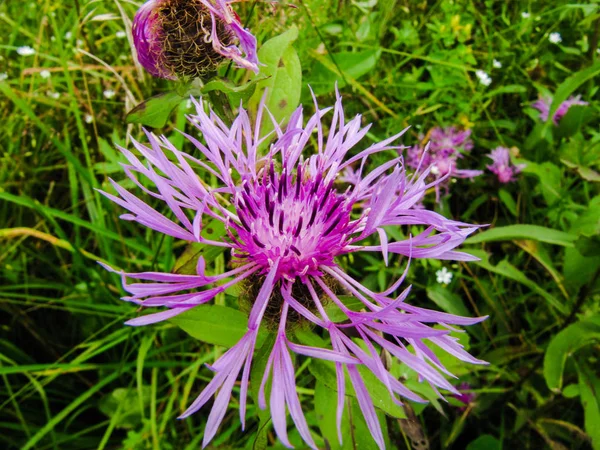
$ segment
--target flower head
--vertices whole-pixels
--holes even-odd
[[[459,159],[463,158],[464,154],[470,152],[473,147],[473,142],[470,138],[471,130],[460,130],[452,126],[444,128],[438,127],[432,129],[428,135],[430,139],[428,146],[424,147],[419,145],[409,148],[407,152],[406,166],[415,169],[425,166],[430,166],[430,178],[438,181],[435,184],[436,198],[439,202],[440,191],[443,187],[447,191],[450,180],[454,178],[473,178],[482,174],[484,172],[477,170],[468,170],[458,169],[457,164]],[[422,140],[426,139],[421,136]]]
[[[499,61],[495,59],[493,61],[493,67],[496,68],[502,68],[502,63]]]
[[[129,325],[145,325],[165,320],[212,300],[216,295],[237,284],[245,286],[239,300],[249,306],[247,333],[211,366],[215,376],[181,417],[188,417],[216,396],[206,427],[203,446],[214,437],[224,417],[236,381],[241,375],[239,408],[240,420],[244,426],[250,370],[259,328],[269,329],[276,337],[262,378],[252,382],[260,384],[258,403],[260,408],[270,407],[274,428],[281,441],[288,447],[286,410],[308,446],[316,449],[296,391],[294,366],[290,352],[327,361],[336,373],[338,385],[337,421],[339,431],[345,402],[346,372],[370,431],[381,449],[385,445],[374,405],[357,366],[366,366],[384,385],[397,403],[399,396],[416,401],[424,401],[390,373],[379,358],[382,348],[412,369],[437,392],[437,388],[459,393],[439,372],[448,373],[424,340],[466,362],[483,363],[469,355],[449,332],[453,325],[469,325],[483,320],[456,316],[413,306],[407,301],[410,287],[399,290],[407,271],[384,292],[373,292],[342,269],[337,260],[347,254],[361,252],[380,252],[386,264],[392,255],[467,261],[474,257],[454,250],[478,227],[447,219],[435,212],[413,208],[433,184],[426,184],[429,169],[408,178],[394,143],[405,131],[349,156],[349,152],[367,133],[358,116],[346,122],[339,95],[326,137],[321,121],[332,108],[317,109],[304,126],[302,107],[294,112],[284,130],[273,120],[275,139],[264,156],[257,151],[266,141],[260,135],[264,104],[259,109],[254,127],[243,108],[229,127],[201,103],[195,102],[196,114],[189,119],[202,135],[204,143],[189,134],[184,135],[203,157],[195,158],[178,150],[164,137],[158,138],[148,132],[149,146],[133,141],[138,154],[121,149],[129,163],[124,166],[126,173],[141,189],[166,203],[174,218],[162,214],[113,181],[117,195],[103,194],[130,212],[121,217],[178,239],[228,248],[229,268],[223,274],[207,275],[205,259],[199,257],[195,275],[152,272],[121,273],[125,289],[132,295],[126,299],[143,307],[165,307],[162,311],[129,320]],[[304,345],[294,339],[293,324],[302,320],[328,339],[328,348]],[[384,227],[392,226],[420,227],[422,231],[403,240],[391,240]],[[218,241],[207,237],[203,230],[208,220],[222,222],[227,234]],[[371,155],[389,151],[391,160],[367,172],[365,166]],[[352,185],[336,182],[336,175],[356,163]],[[352,295],[362,303],[358,310],[349,309],[340,293]],[[342,322],[331,320],[326,307],[341,309],[346,319]],[[219,182],[219,187],[210,187],[201,181],[201,174],[213,175]],[[155,186],[150,190],[137,179],[142,176]],[[316,151],[307,152],[314,139]],[[128,283],[129,278],[148,282]],[[265,387],[271,378],[270,396]]]
[[[553,32],[552,34],[551,32],[548,38],[550,42],[554,44],[558,44],[562,42],[562,38],[560,33],[556,32]]]
[[[20,46],[22,47],[18,47],[16,51],[21,56],[30,56],[35,54],[37,52],[32,47],[26,46]]]
[[[524,19],[526,19],[530,18],[530,13],[525,11],[521,13],[521,17]]]
[[[492,80],[492,79],[485,71],[481,70],[476,70],[475,74],[481,84],[485,86],[489,86],[491,84]]]
[[[241,25],[239,18],[233,11],[226,0],[148,0],[140,8],[136,14],[133,25],[133,35],[139,61],[148,72],[157,77],[172,79],[180,77],[201,77],[215,70],[218,64],[227,58],[241,67],[258,72],[258,62],[256,50],[256,38]]]
[[[436,272],[436,281],[440,284],[444,284],[446,285],[451,283],[453,276],[452,272],[451,272],[445,267],[443,267],[443,268],[437,271]]]
[[[508,183],[514,181],[516,176],[525,166],[525,164],[521,164],[513,165],[510,160],[510,149],[503,147],[497,147],[487,156],[494,162],[486,167],[497,176],[500,183]]]
[[[581,95],[576,96],[572,96],[559,105],[552,118],[554,125],[558,125],[560,121],[567,113],[572,106],[579,105],[583,106],[589,104],[586,102],[581,100]],[[531,106],[541,112],[540,113],[539,118],[543,121],[547,121],[552,102],[552,98],[548,96],[540,96]]]

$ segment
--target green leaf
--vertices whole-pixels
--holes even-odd
[[[501,261],[495,266],[489,262],[489,256],[486,252],[479,250],[471,249],[467,252],[481,259],[473,262],[489,271],[513,280],[518,282],[528,287],[541,296],[553,307],[563,314],[567,314],[568,310],[564,304],[533,281],[521,271],[511,264],[506,260]]]
[[[501,227],[497,227],[481,232],[465,241],[466,244],[475,244],[487,242],[521,239],[533,240],[572,248],[577,237],[569,233],[536,225],[529,225],[521,224],[519,225],[512,225]]]
[[[572,355],[575,351],[595,340],[600,339],[600,316],[595,316],[570,325],[553,337],[546,350],[544,358],[544,365],[543,369],[544,377],[549,388],[554,391],[558,391],[562,388],[564,367],[568,357]]]
[[[258,76],[249,82],[242,85],[238,86],[229,81],[222,79],[218,79],[216,78],[205,84],[200,90],[202,94],[205,94],[212,91],[219,91],[226,94],[232,106],[237,107],[241,101],[245,104],[256,91],[257,83],[266,79],[266,76]]]
[[[371,397],[375,407],[396,418],[405,418],[406,416],[401,406],[397,405],[392,399],[387,388],[376,377],[369,369],[363,366],[359,366],[358,370]],[[337,391],[337,382],[334,363],[327,361],[313,359],[309,367],[310,371],[316,379],[324,383],[331,389]],[[299,342],[305,345],[327,348],[329,347],[324,340],[307,330],[300,329],[295,331],[295,335]],[[346,374],[346,385],[350,387],[346,389],[346,394],[356,398],[356,392],[351,388],[350,378]]]
[[[525,163],[526,165],[522,170],[522,172],[536,175],[539,180],[539,186],[545,201],[548,205],[551,205],[562,198],[561,190],[562,178],[562,173],[559,167],[550,162],[545,162],[541,164],[537,164],[530,161],[519,161]]]
[[[249,100],[249,108],[255,115],[266,88],[266,106],[277,122],[281,124],[283,120],[289,117],[299,104],[302,84],[302,73],[300,60],[292,44],[298,37],[298,30],[295,26],[280,35],[275,37],[264,43],[258,52],[258,57],[263,65],[260,69],[260,73],[253,79],[263,78],[256,83],[256,91]],[[263,122],[261,131],[262,135],[269,133],[273,128],[271,120],[266,118]]]
[[[466,450],[502,450],[502,446],[501,442],[494,437],[490,435],[481,435],[473,441],[467,445]]]
[[[247,331],[247,327],[248,317],[243,313],[235,309],[218,305],[199,305],[169,320],[194,338],[212,344],[227,347],[231,347],[237,343],[244,335]],[[267,334],[263,332],[259,332],[257,340],[257,347],[261,346]]]
[[[346,397],[345,405],[341,423],[341,431],[343,442],[341,446],[338,439],[336,420],[337,402],[337,395],[336,391],[331,389],[323,382],[317,381],[315,389],[314,401],[318,424],[326,444],[326,448],[334,450],[353,450],[358,449],[371,450],[377,450],[378,448],[367,426],[357,401],[350,397]],[[380,411],[376,412],[382,429],[383,435],[387,437],[387,429],[385,415]]]
[[[592,371],[585,367],[578,370],[579,374],[579,388],[582,405],[584,409],[584,418],[585,430],[592,440],[592,446],[594,450],[600,450],[600,380]]]
[[[176,261],[173,270],[174,273],[190,275],[197,275],[196,269],[198,260],[202,255],[207,263],[213,261],[216,257],[224,252],[225,248],[217,246],[194,242],[187,245],[184,251]],[[226,233],[224,224],[221,220],[214,219],[202,228],[202,236],[207,239],[219,242]]]
[[[325,306],[325,311],[330,320],[335,323],[341,322],[347,320],[348,318],[344,312],[333,302],[328,302]],[[365,307],[363,303],[359,299],[354,296],[348,295],[339,295],[338,297],[347,308],[353,311],[359,311]]]
[[[187,96],[181,94],[176,91],[169,91],[154,96],[144,101],[136,106],[126,115],[126,123],[135,123],[155,128],[161,128],[165,126],[172,112],[183,100],[187,99]]]
[[[560,105],[576,90],[584,83],[590,79],[600,74],[600,62],[596,62],[595,64],[574,74],[566,79],[556,90],[550,109],[546,126],[552,126],[552,118]]]
[[[427,297],[431,300],[440,308],[448,313],[461,316],[470,316],[471,314],[464,304],[463,299],[450,291],[450,290],[439,285],[435,285],[435,286],[427,288]]]
[[[250,391],[253,401],[257,408],[256,409],[259,420],[259,425],[258,430],[251,447],[254,450],[265,450],[268,446],[268,433],[271,428],[271,415],[269,409],[269,397],[271,382],[270,378],[265,386],[265,396],[268,407],[263,410],[258,407],[258,400],[260,384],[267,365],[268,359],[271,353],[276,337],[275,333],[270,333],[264,341],[263,345],[258,347],[253,358],[251,369],[250,379],[255,381],[250,383]]]
[[[117,428],[134,428],[141,424],[142,420],[142,411],[141,407],[150,403],[151,390],[150,386],[143,386],[141,391],[143,396],[143,403],[140,405],[137,389],[133,388],[118,388],[102,398],[99,403],[99,407],[100,411],[110,418],[117,414],[115,421]]]
[[[343,52],[331,54],[331,58],[336,62],[337,66],[332,67],[319,62],[316,63],[309,77],[309,84],[316,95],[321,95],[333,92],[337,83],[339,89],[343,88],[346,84],[344,78],[338,76],[337,71],[337,67],[341,70],[343,74],[355,80],[374,70],[381,55],[381,49],[356,52]]]
[[[507,85],[493,90],[487,93],[484,97],[492,97],[501,94],[505,94],[507,93],[512,94],[523,93],[527,92],[527,88],[525,86],[513,84],[514,85]]]
[[[567,386],[562,390],[562,395],[566,398],[574,398],[579,396],[580,394],[580,388],[578,384],[571,384]]]
[[[500,189],[498,193],[499,198],[513,216],[516,217],[518,216],[517,206],[512,196],[509,192],[504,189]]]

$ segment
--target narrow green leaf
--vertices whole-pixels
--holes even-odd
[[[470,316],[471,314],[464,304],[463,299],[450,291],[450,290],[439,285],[435,285],[435,286],[427,288],[427,297],[431,300],[441,309],[451,314],[462,316]]]
[[[333,92],[337,83],[339,89],[343,88],[346,84],[344,79],[338,75],[337,67],[338,68],[346,75],[355,80],[374,70],[381,55],[381,49],[375,49],[356,52],[343,52],[331,54],[331,57],[336,63],[338,67],[327,65],[317,62],[310,74],[308,83],[311,87],[316,95],[321,95]]]
[[[353,450],[357,449],[366,450],[377,450],[378,447],[369,430],[360,409],[358,402],[354,399],[350,397],[346,397],[341,424],[341,433],[343,441],[340,446],[338,437],[336,420],[337,402],[337,395],[336,391],[331,389],[323,382],[317,381],[315,389],[314,401],[318,424],[327,448],[334,450]],[[385,416],[381,411],[377,411],[378,418],[383,432],[383,436],[387,436],[387,429]]]
[[[579,376],[579,387],[581,400],[584,411],[584,416],[585,430],[592,440],[592,446],[594,450],[600,450],[600,379],[594,373],[594,371],[590,370],[586,367],[578,368]]]
[[[474,256],[479,257],[480,261],[474,261],[473,264],[476,264],[484,268],[489,271],[513,280],[518,282],[526,286],[544,298],[547,302],[561,313],[566,315],[568,310],[564,303],[560,301],[529,278],[521,271],[506,260],[501,261],[495,266],[489,262],[489,255],[484,251],[472,249],[467,252]]]
[[[547,384],[550,389],[554,391],[558,391],[562,388],[564,368],[567,358],[580,348],[595,340],[600,339],[600,316],[595,316],[570,325],[553,337],[545,352],[543,372]]]
[[[512,196],[509,192],[504,189],[500,189],[498,193],[499,198],[508,210],[514,217],[518,216],[517,206]]]
[[[552,126],[552,118],[560,105],[576,90],[584,83],[590,79],[600,74],[600,62],[597,62],[593,65],[580,71],[569,77],[559,86],[554,95],[549,114],[548,115],[547,126]]]
[[[475,244],[487,242],[521,239],[533,240],[572,248],[577,237],[569,233],[536,225],[531,225],[521,224],[494,228],[481,232],[465,241],[466,244]]]
[[[502,446],[501,442],[497,440],[497,439],[490,435],[481,435],[473,441],[468,444],[465,450],[502,450]]]

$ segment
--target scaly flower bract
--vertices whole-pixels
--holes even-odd
[[[103,194],[130,212],[121,216],[178,239],[229,248],[229,270],[217,275],[207,275],[204,258],[199,258],[195,275],[153,272],[121,273],[124,287],[131,295],[125,299],[144,307],[166,307],[163,311],[130,320],[129,325],[146,325],[171,318],[208,301],[235,284],[246,286],[240,300],[250,304],[247,333],[212,365],[213,379],[181,417],[188,417],[216,396],[207,421],[203,445],[210,443],[225,415],[235,382],[240,378],[239,417],[244,427],[252,360],[260,327],[272,330],[276,337],[262,379],[251,380],[260,384],[258,402],[261,409],[269,405],[276,434],[288,448],[286,410],[308,447],[316,448],[296,390],[294,366],[290,352],[329,362],[335,369],[338,386],[337,421],[340,442],[347,374],[369,429],[380,449],[385,446],[375,407],[357,366],[363,365],[374,374],[397,404],[402,397],[416,401],[424,401],[390,373],[378,354],[383,349],[413,370],[437,392],[439,388],[458,394],[441,373],[449,374],[425,341],[462,360],[476,364],[483,363],[469,355],[455,337],[448,335],[453,325],[471,325],[483,318],[466,318],[413,306],[406,301],[411,287],[399,290],[407,271],[384,292],[373,292],[340,268],[335,258],[355,252],[381,252],[386,264],[391,254],[417,258],[470,261],[473,256],[454,250],[478,227],[448,219],[434,212],[413,208],[433,184],[426,184],[429,168],[408,178],[394,143],[405,131],[349,156],[350,152],[368,132],[357,115],[347,123],[339,94],[334,108],[316,109],[303,127],[303,110],[298,107],[284,130],[273,120],[275,139],[264,156],[257,151],[268,139],[259,137],[265,102],[260,106],[254,127],[243,108],[229,127],[202,103],[195,102],[197,113],[189,118],[205,141],[183,133],[202,155],[200,159],[179,151],[165,138],[146,133],[150,146],[133,141],[137,154],[121,148],[129,163],[124,166],[127,176],[149,195],[165,202],[175,219],[162,214],[111,180],[117,194]],[[294,340],[293,322],[307,322],[330,338],[331,348],[304,345]],[[422,231],[403,240],[390,240],[384,226],[420,227]],[[227,235],[219,241],[205,237],[204,226],[209,219],[223,222]],[[391,160],[365,174],[366,162],[372,154],[390,152]],[[354,185],[340,184],[335,177],[355,163]],[[339,294],[352,295],[363,304],[359,312],[348,308]],[[335,323],[327,314],[327,305],[339,308],[348,320]],[[215,176],[220,186],[212,188],[203,183],[200,174]],[[322,120],[333,109],[333,117],[326,136]],[[149,189],[138,180],[141,175],[155,186]],[[270,394],[265,388],[271,379]],[[309,154],[314,141],[317,149]]]
[[[132,32],[140,64],[152,75],[163,78],[174,79],[181,77],[201,77],[206,74],[214,72],[218,64],[225,59],[233,61],[237,66],[258,72],[258,62],[255,37],[241,25],[239,18],[233,11],[226,0],[149,0],[143,4],[135,15]],[[235,41],[239,41],[239,45],[235,45]]]
[[[491,153],[487,156],[494,162],[486,167],[497,176],[499,182],[505,184],[514,181],[516,176],[525,166],[525,164],[520,164],[514,165],[510,160],[510,149],[503,147],[498,147],[491,151]]]

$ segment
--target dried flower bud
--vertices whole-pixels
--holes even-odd
[[[149,0],[137,11],[133,25],[133,35],[139,61],[148,72],[155,76],[168,79],[203,77],[214,70],[225,59],[233,60],[238,66],[258,72],[255,37],[240,24],[239,18],[225,0]]]

